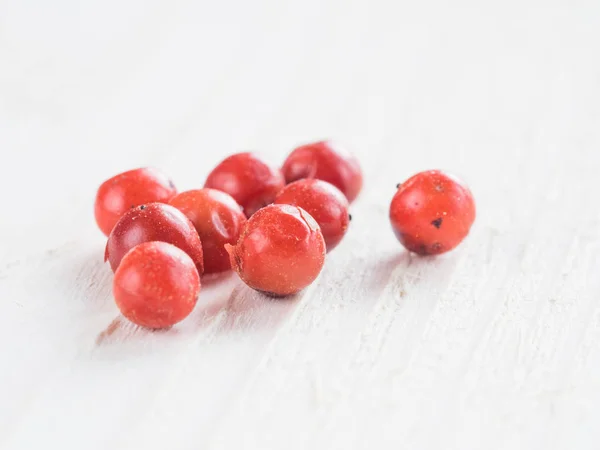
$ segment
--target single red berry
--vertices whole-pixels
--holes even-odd
[[[103,233],[108,236],[122,215],[130,209],[145,203],[156,202],[168,202],[177,192],[175,187],[168,177],[158,170],[151,168],[141,168],[122,173],[104,182],[98,189],[95,201],[95,216],[97,224]]]
[[[172,326],[187,317],[195,306],[200,289],[200,278],[193,261],[184,251],[167,242],[146,242],[136,246],[125,255],[115,274],[113,285],[113,292],[118,308],[125,317],[135,324],[150,328],[163,328]]]
[[[301,208],[289,205],[270,205],[260,210],[249,219],[235,247],[227,243],[226,248],[230,255],[232,267],[246,284],[252,288],[274,296],[283,296],[297,293],[315,280],[323,267],[325,256],[325,243],[319,226],[311,216]]]
[[[242,209],[231,196],[221,191],[205,188],[198,190],[192,190],[180,193],[171,200],[170,204],[184,213],[193,224],[201,239],[204,258],[204,270],[205,274],[221,272],[231,269],[229,257],[224,244],[235,244],[247,220]]]
[[[342,192],[330,183],[315,179],[302,179],[287,185],[278,195],[275,200],[275,204],[286,204],[298,206],[305,210],[313,217],[320,227],[325,241],[328,253],[338,245],[346,233],[350,221],[348,201]]]
[[[116,271],[124,255],[132,248],[144,242],[155,241],[167,242],[176,246],[188,254],[194,262],[199,273],[203,274],[203,254],[202,245],[198,234],[193,225],[183,213],[174,207],[166,204],[158,203],[150,203],[135,208],[125,213],[113,229],[108,239],[105,252],[105,260],[109,261],[113,271]]]
[[[322,141],[298,147],[292,151],[284,163],[282,171],[288,184],[302,178],[316,178],[330,183],[337,187],[347,198],[350,203],[357,197],[361,190],[363,182],[362,173],[358,160],[350,155],[338,145],[328,141]]]
[[[242,206],[247,217],[249,217],[261,208],[272,203],[276,195],[285,185],[284,179],[280,171],[264,162],[252,153],[245,152],[232,155],[224,160],[209,174],[204,187],[216,189],[227,193],[233,197],[236,202]]]
[[[468,234],[476,215],[474,199],[468,187],[461,181],[454,177],[438,170],[432,170],[416,174],[400,185],[391,203],[390,210],[390,218],[393,229],[398,239],[408,250],[423,255],[440,254],[454,249]]]

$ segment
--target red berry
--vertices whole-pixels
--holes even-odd
[[[391,203],[390,210],[390,218],[393,229],[398,239],[408,250],[423,255],[439,254],[452,250],[466,237],[475,219],[475,205],[473,197],[468,187],[456,178],[437,170],[432,170],[419,173],[410,178],[400,186]]]
[[[298,206],[308,212],[320,226],[328,252],[338,245],[347,231],[350,217],[348,211],[349,206],[346,198],[342,192],[331,184],[324,181],[313,179],[302,179],[286,186],[278,195],[275,200],[275,204],[286,204]]]
[[[156,202],[168,202],[177,192],[172,182],[169,178],[159,171],[151,168],[141,168],[122,173],[104,182],[98,189],[95,201],[95,216],[97,224],[103,233],[107,236],[123,214],[130,209],[145,203]]]
[[[243,227],[247,220],[241,208],[229,194],[213,189],[204,188],[199,190],[191,190],[178,194],[169,203],[184,213],[193,224],[201,239],[204,258],[204,270],[206,274],[231,270],[229,256],[224,247],[225,244],[234,244],[238,239]]]
[[[127,212],[114,227],[108,239],[104,259],[109,261],[112,269],[116,271],[124,255],[135,246],[145,242],[154,241],[166,242],[174,245],[188,254],[194,262],[199,273],[203,274],[203,253],[201,241],[193,225],[183,213],[174,207],[166,204],[158,203],[151,203],[146,205],[142,205]]]
[[[204,187],[216,189],[228,193],[242,206],[247,217],[249,217],[261,208],[272,203],[277,193],[282,189],[285,184],[282,174],[279,170],[268,165],[252,153],[237,153],[225,159],[209,174]]]
[[[358,161],[340,147],[329,141],[322,141],[311,144],[304,145],[293,150],[284,163],[282,170],[287,183],[306,178],[316,178],[331,183],[343,192],[350,203],[358,196],[363,184],[362,173]]]
[[[289,205],[270,205],[260,210],[249,219],[236,246],[227,244],[226,248],[230,255],[231,265],[245,283],[252,288],[274,296],[283,296],[297,293],[315,280],[323,267],[325,256],[325,244],[319,226],[311,216],[301,208]]]
[[[200,278],[193,261],[185,252],[170,244],[163,242],[146,242],[132,248],[124,257],[115,274],[113,285],[113,291],[117,306],[125,317],[135,324],[150,328],[163,328],[171,326],[187,317],[195,306],[200,289]]]

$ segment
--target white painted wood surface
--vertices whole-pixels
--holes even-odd
[[[600,4],[596,1],[417,2],[340,0],[199,2],[195,1],[22,2],[0,1],[0,246],[0,448],[12,449],[304,449],[597,449],[600,436],[600,209],[597,197],[600,141]],[[349,144],[363,162],[366,188],[353,209],[354,220],[347,240],[331,255],[319,281],[296,299],[274,302],[248,290],[233,276],[206,282],[194,314],[171,331],[151,333],[121,321],[111,298],[111,271],[102,261],[103,240],[91,214],[95,189],[105,178],[128,168],[154,164],[170,173],[180,189],[199,187],[212,166],[230,152],[254,149],[278,165],[296,144],[328,136]],[[443,168],[460,174],[471,185],[478,203],[478,219],[469,239],[456,252],[434,259],[412,257],[402,250],[389,229],[387,210],[396,183],[426,168]]]

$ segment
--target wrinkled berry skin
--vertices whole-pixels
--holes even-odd
[[[131,249],[123,258],[115,274],[113,285],[113,292],[117,306],[123,315],[132,322],[141,326],[154,329],[170,327],[188,316],[195,306],[200,289],[200,278],[193,261],[185,252],[170,244],[163,242],[145,242]]]
[[[168,177],[156,169],[150,168],[140,168],[119,174],[101,184],[97,192],[94,209],[96,222],[103,233],[108,236],[122,215],[130,209],[145,203],[158,202],[168,202],[177,192],[175,187]]]
[[[221,162],[208,176],[204,187],[215,189],[228,193],[243,209],[248,218],[261,208],[272,203],[275,197],[285,184],[284,178],[279,170],[270,166],[252,153],[246,152],[232,155]]]
[[[329,141],[322,141],[301,146],[292,151],[284,163],[282,170],[287,183],[306,178],[316,178],[332,184],[340,190],[347,198],[350,203],[356,199],[360,192],[363,184],[363,176],[358,160],[350,155],[339,146]]]
[[[221,191],[206,188],[202,189],[186,191],[176,195],[169,203],[184,213],[193,224],[201,239],[204,258],[204,273],[208,274],[226,271],[231,269],[229,256],[225,248],[225,244],[235,244],[247,220],[242,209],[231,196]]]
[[[201,241],[193,225],[183,213],[174,207],[166,204],[158,203],[152,203],[141,205],[127,212],[114,227],[108,239],[105,254],[105,261],[108,260],[113,271],[116,271],[123,257],[130,249],[144,242],[155,241],[167,242],[174,245],[182,250],[190,256],[194,262],[199,273],[203,274],[203,253]]]
[[[438,170],[431,170],[416,174],[400,185],[390,205],[390,218],[393,230],[399,240],[408,250],[421,255],[432,255],[444,253],[453,249],[467,236],[476,216],[475,203],[469,188],[457,178]]]
[[[225,245],[230,255],[232,267],[246,284],[252,288],[272,296],[284,296],[297,293],[312,283],[318,276],[323,266],[325,257],[325,243],[319,226],[309,214],[299,207],[288,205],[270,205],[256,212],[248,221],[236,246]]]
[[[346,233],[349,225],[348,201],[342,192],[331,184],[321,180],[313,179],[302,179],[287,185],[278,195],[275,200],[275,204],[287,204],[301,207],[311,215],[319,225],[326,244],[327,252],[329,252],[339,244]]]

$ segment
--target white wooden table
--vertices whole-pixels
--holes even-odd
[[[600,160],[600,4],[596,1],[413,2],[341,0],[179,1],[30,2],[0,1],[0,356],[0,449],[125,449],[598,449],[600,434],[600,204],[598,199]],[[253,149],[279,165],[294,145],[329,136],[349,144],[361,160],[367,179],[347,239],[330,257],[318,282],[293,300],[273,301],[247,289],[232,275],[204,283],[197,309],[186,321],[166,332],[146,332],[120,320],[111,296],[111,271],[102,261],[104,239],[93,221],[93,199],[98,184],[119,171],[152,164],[170,173],[181,191],[201,186],[208,171],[229,152]],[[468,240],[455,252],[432,260],[409,256],[394,239],[386,213],[397,182],[427,168],[443,168],[459,174],[473,187],[479,216]]]

